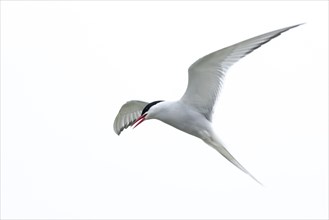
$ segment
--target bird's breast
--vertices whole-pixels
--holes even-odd
[[[161,114],[157,115],[157,119],[182,131],[197,137],[202,138],[204,132],[209,132],[211,129],[211,125],[209,121],[205,117],[205,116],[200,113],[192,107],[179,102],[175,102],[168,106]]]

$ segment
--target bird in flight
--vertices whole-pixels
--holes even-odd
[[[143,101],[133,100],[126,102],[121,108],[115,119],[113,127],[116,134],[120,135],[122,131],[130,126],[136,127],[144,121],[150,119],[157,119],[182,131],[201,139],[216,150],[229,161],[260,184],[262,184],[236,160],[223,145],[215,133],[212,127],[212,116],[216,100],[223,84],[223,81],[227,71],[234,63],[261,46],[284,32],[302,24],[298,24],[266,33],[240,42],[209,54],[195,61],[188,69],[188,83],[186,91],[178,101],[165,101],[161,100],[148,103]]]

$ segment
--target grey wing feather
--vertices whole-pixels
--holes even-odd
[[[181,101],[194,107],[210,121],[212,117],[213,108],[222,85],[226,71],[237,61],[277,36],[284,32],[301,24],[296,25],[284,28],[260,35],[211,53],[199,59],[190,66],[188,72],[189,74],[188,85],[184,95],[181,99]]]
[[[135,122],[137,118],[141,115],[143,108],[149,103],[141,101],[133,100],[129,101],[122,106],[120,110],[115,119],[113,126],[115,133],[119,135],[123,130],[127,128]]]

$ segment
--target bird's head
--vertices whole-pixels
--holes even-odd
[[[155,101],[150,103],[146,105],[142,111],[141,116],[136,119],[136,121],[132,124],[133,128],[137,127],[140,123],[141,124],[144,120],[151,119],[153,115],[157,112],[157,108],[155,106],[159,103],[164,101],[162,100],[158,101]]]

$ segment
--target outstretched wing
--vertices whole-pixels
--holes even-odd
[[[286,31],[292,28],[299,26],[300,24],[291,26],[260,35],[211,53],[199,59],[190,66],[188,71],[189,75],[188,84],[186,91],[181,100],[185,103],[194,107],[210,121],[212,117],[213,108],[221,88],[226,71],[237,61],[277,36]]]
[[[133,100],[129,101],[122,106],[120,110],[115,119],[113,126],[115,133],[119,135],[123,130],[127,128],[134,123],[137,118],[141,115],[143,108],[149,103],[141,101]]]

